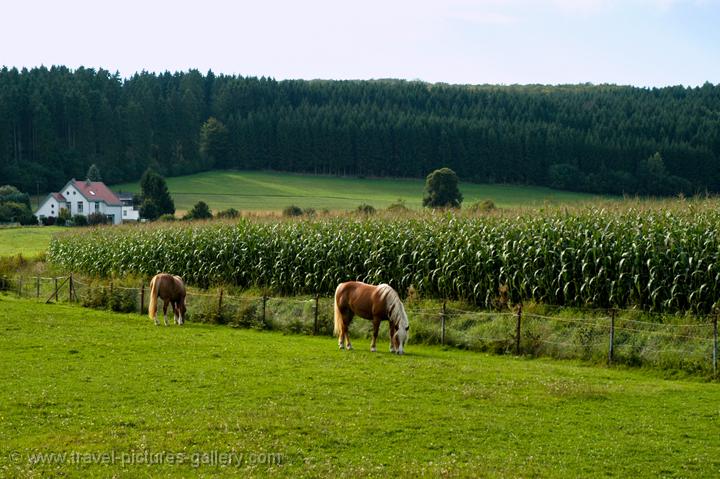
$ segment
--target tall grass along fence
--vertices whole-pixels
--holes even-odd
[[[717,354],[718,344],[717,315],[658,315],[637,310],[556,308],[534,304],[523,309],[522,304],[496,311],[478,311],[450,306],[448,302],[409,301],[406,308],[411,324],[411,342],[444,345],[473,350],[507,354],[577,358],[593,361],[636,366],[647,365],[696,373],[717,375]],[[231,294],[223,288],[204,291],[190,290],[188,294],[189,320],[226,324],[236,327],[283,331],[287,333],[332,335],[332,298],[317,296],[295,298]],[[149,287],[144,283],[133,288],[110,281],[89,280],[71,275],[63,277],[0,277],[0,289],[45,302],[75,302],[87,307],[100,308],[123,312],[147,313]],[[356,318],[351,327],[351,337],[370,337],[371,322]],[[381,337],[387,341],[387,328],[383,327]],[[334,347],[334,341],[328,341],[328,347]]]
[[[629,308],[672,313],[688,311],[703,315],[713,312],[720,296],[720,210],[681,203],[670,211],[655,209],[584,210],[570,214],[557,211],[516,216],[458,217],[451,214],[406,219],[350,218],[271,222],[243,220],[236,224],[219,224],[106,228],[52,239],[47,259],[69,270],[107,277],[128,275],[150,276],[163,271],[181,275],[188,283],[203,287],[222,284],[269,289],[281,295],[308,294],[331,295],[339,282],[354,279],[373,283],[386,282],[402,293],[412,285],[423,297],[464,301],[484,307],[494,307],[499,288],[506,288],[511,303],[530,302],[562,306],[604,308]]]

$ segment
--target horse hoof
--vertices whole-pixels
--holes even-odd
[[[347,350],[353,350],[353,349],[352,345],[348,345],[347,348]]]
[[[374,347],[372,347],[371,350],[371,352],[376,352],[376,348]]]
[[[338,346],[340,347],[337,349],[342,350],[344,349],[344,347],[342,344]]]

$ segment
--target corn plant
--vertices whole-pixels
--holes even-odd
[[[412,284],[421,295],[464,300],[490,307],[501,285],[507,285],[511,301],[531,300],[543,303],[573,306],[616,307],[632,306],[653,311],[710,313],[718,301],[720,239],[718,235],[720,215],[715,208],[677,208],[666,211],[655,208],[610,209],[591,209],[570,214],[562,211],[470,218],[451,214],[397,219],[367,217],[268,222],[243,220],[236,224],[170,225],[151,227],[104,228],[80,235],[68,234],[51,241],[48,259],[71,270],[102,276],[133,273],[149,276],[161,271],[182,275],[189,283],[205,287],[222,283],[248,287],[269,288],[283,294],[332,294],[338,282],[354,279],[373,283],[387,282],[403,293]]]

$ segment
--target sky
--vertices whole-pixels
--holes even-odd
[[[226,74],[287,79],[363,79],[394,78],[458,84],[533,84],[606,83],[652,87],[675,85],[696,86],[708,82],[720,85],[720,0],[333,0],[272,0],[244,1],[198,0],[125,0],[118,2],[78,0],[27,0],[3,2],[0,32],[0,65],[16,68],[58,65],[103,68],[126,78],[142,70],[154,72],[197,70]]]

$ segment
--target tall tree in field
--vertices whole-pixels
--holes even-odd
[[[423,200],[423,206],[435,208],[450,207],[460,207],[463,197],[458,187],[458,178],[455,172],[448,168],[440,168],[427,175]]]
[[[155,219],[161,215],[166,214],[174,214],[175,210],[174,203],[169,193],[165,179],[160,175],[151,169],[147,169],[140,180],[141,193],[142,201],[140,211],[141,216],[148,219]]]
[[[203,125],[200,130],[200,141],[199,145],[203,163],[206,168],[211,168],[214,166],[220,168],[227,168],[229,166],[229,159],[230,143],[227,129],[223,123],[211,116]]]

